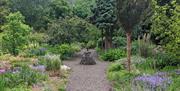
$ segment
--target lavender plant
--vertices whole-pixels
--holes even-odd
[[[133,91],[166,91],[168,87],[169,87],[172,82],[170,78],[169,80],[169,78],[164,76],[165,73],[158,73],[156,74],[151,76],[149,75],[139,76],[134,79],[132,83],[132,87]]]

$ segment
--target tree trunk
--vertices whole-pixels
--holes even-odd
[[[109,49],[108,48],[108,39],[106,34],[105,36],[105,50]]]
[[[102,41],[101,48],[104,49],[104,38],[103,40],[104,36],[103,30],[101,30],[101,37]]]
[[[108,36],[108,48],[112,48],[112,36]]]
[[[106,35],[105,38],[105,50],[107,50],[111,48],[112,46],[112,40],[110,36]]]
[[[111,30],[109,30],[109,34],[110,34],[108,38],[109,43],[109,47],[112,48],[113,46],[112,41],[112,37],[113,35]]]
[[[127,32],[126,34],[127,38],[127,56],[128,68],[129,73],[131,70],[131,37],[132,33],[131,32]]]
[[[109,29],[109,31],[106,31],[105,36],[105,50],[112,48],[112,33]]]

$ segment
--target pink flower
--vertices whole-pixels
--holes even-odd
[[[4,69],[0,69],[0,74],[5,73],[7,71]]]

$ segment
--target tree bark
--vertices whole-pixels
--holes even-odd
[[[132,33],[131,32],[127,32],[126,34],[127,38],[127,56],[128,68],[129,73],[131,70],[131,37]]]
[[[105,50],[112,48],[112,33],[109,29],[109,31],[106,31],[105,36]]]
[[[108,48],[108,37],[106,33],[105,38],[105,50],[109,49]]]
[[[109,30],[109,34],[110,34],[108,38],[109,42],[109,47],[112,48],[113,46],[112,42],[112,38],[113,34],[111,33],[114,31]]]
[[[102,38],[101,48],[104,49],[104,38],[103,40],[104,36],[104,33],[103,32],[105,31],[101,30],[101,40]]]

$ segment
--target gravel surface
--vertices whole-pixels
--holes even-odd
[[[108,65],[108,63],[106,62],[97,61],[96,59],[96,63],[98,64],[94,65],[81,65],[79,64],[81,59],[81,57],[77,57],[70,60],[66,61],[64,61],[64,64],[70,67],[71,67],[72,71],[72,72],[69,78],[69,81],[67,86],[66,91],[111,91],[111,87],[107,79],[106,78],[106,69]],[[83,53],[82,51],[81,54]]]

